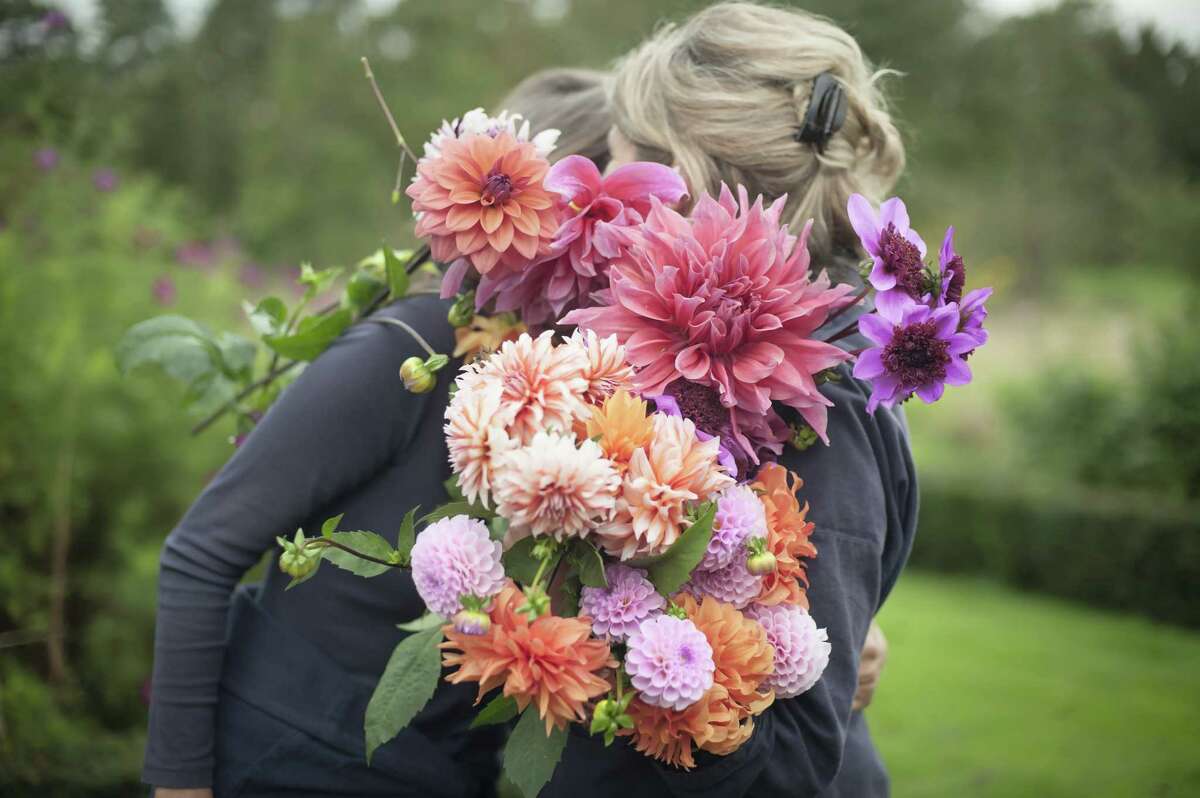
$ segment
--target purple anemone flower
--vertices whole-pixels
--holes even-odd
[[[914,393],[928,404],[940,399],[946,385],[965,385],[971,381],[971,372],[963,356],[977,347],[977,338],[959,330],[960,310],[955,302],[935,309],[906,299],[906,303],[877,309],[877,313],[864,316],[859,320],[859,330],[876,345],[862,352],[854,365],[853,376],[872,382],[872,391],[867,408],[872,414],[880,404],[890,407],[909,398]]]
[[[941,272],[941,293],[939,305],[954,304],[958,306],[960,316],[958,331],[970,335],[975,339],[977,347],[986,343],[989,334],[982,327],[988,313],[984,303],[992,294],[993,288],[980,288],[963,294],[965,283],[965,265],[962,257],[957,254],[953,245],[954,227],[948,227],[939,255],[939,265]]]
[[[920,300],[926,292],[926,278],[923,260],[926,254],[926,245],[917,232],[911,229],[907,209],[897,196],[884,201],[877,212],[863,195],[854,193],[849,200],[847,210],[852,225],[864,248],[872,257],[874,265],[868,279],[877,292],[875,300],[877,308],[903,306],[907,299]]]

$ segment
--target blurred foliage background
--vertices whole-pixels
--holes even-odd
[[[848,27],[875,61],[904,73],[888,82],[911,156],[901,192],[927,239],[952,222],[976,284],[995,284],[991,344],[972,361],[978,379],[934,408],[908,406],[924,492],[914,569],[883,616],[893,655],[875,707],[879,740],[904,795],[1066,795],[1197,794],[1200,773],[1179,707],[1199,703],[1200,610],[1200,341],[1192,327],[1200,301],[1200,55],[1150,32],[1120,34],[1103,7],[1074,1],[1023,16],[990,18],[962,0],[804,2]],[[81,31],[47,2],[8,0],[0,11],[0,528],[0,791],[7,795],[137,795],[159,545],[184,508],[230,451],[229,429],[190,438],[174,387],[153,379],[119,379],[111,348],[127,326],[168,307],[220,327],[244,325],[239,301],[285,288],[299,262],[352,263],[381,245],[406,243],[412,219],[388,201],[395,170],[395,146],[367,88],[358,58],[368,55],[410,141],[420,141],[441,119],[498,99],[524,75],[548,65],[606,66],[665,18],[700,8],[700,0],[407,0],[380,12],[353,0],[215,1],[194,34],[182,37],[160,0],[102,0],[97,25]],[[1099,753],[1127,764],[1122,778],[1097,777],[1093,763]],[[1042,757],[1001,751],[1018,736]],[[1035,599],[1018,590],[1055,594],[1073,604]],[[1126,723],[1095,714],[1115,704]],[[1037,688],[1012,679],[1023,668]]]

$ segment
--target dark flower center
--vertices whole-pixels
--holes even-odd
[[[915,299],[919,299],[925,292],[925,277],[919,249],[899,232],[890,222],[880,235],[879,244],[880,254],[885,272],[896,276],[897,287]]]
[[[488,206],[504,202],[509,199],[513,191],[513,185],[511,179],[503,173],[492,172],[485,182],[481,192],[481,201],[483,205]]]
[[[960,302],[965,282],[965,265],[961,256],[956,256],[947,264],[942,280],[949,280],[946,292],[946,302]]]
[[[675,399],[683,416],[693,421],[697,428],[710,435],[720,435],[721,430],[728,424],[729,410],[721,405],[717,392],[709,387],[683,379],[679,379],[667,386],[666,393]]]
[[[937,337],[935,323],[931,320],[913,324],[897,329],[891,341],[883,351],[882,360],[887,372],[899,380],[902,386],[909,389],[944,380],[948,363],[950,358],[948,352],[949,342]]]

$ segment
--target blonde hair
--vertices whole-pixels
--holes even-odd
[[[616,128],[638,148],[639,157],[674,164],[694,192],[717,193],[720,183],[744,185],[752,196],[760,193],[771,199],[788,194],[783,218],[795,231],[809,218],[815,220],[809,245],[819,262],[842,250],[857,251],[858,245],[846,214],[846,202],[855,191],[877,200],[894,185],[905,164],[904,147],[876,82],[883,72],[874,72],[854,39],[830,21],[802,11],[780,9],[748,2],[722,2],[699,12],[680,25],[666,25],[617,64],[613,85],[612,107]],[[844,88],[848,104],[844,125],[830,137],[822,150],[794,139],[807,111],[814,78],[827,70]]]
[[[607,138],[612,121],[608,98],[610,77],[607,73],[586,69],[552,68],[542,70],[527,77],[512,90],[499,107],[521,114],[530,121],[534,134],[551,127],[562,131],[550,160],[557,160],[574,153],[590,158],[603,171],[610,157]]]

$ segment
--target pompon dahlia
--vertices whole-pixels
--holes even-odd
[[[771,607],[755,606],[746,611],[746,615],[762,625],[775,652],[774,672],[767,681],[779,698],[792,698],[809,690],[819,679],[828,663],[831,651],[826,630],[818,627],[807,610],[791,605],[780,605]]]
[[[767,531],[765,513],[761,502],[753,490],[745,485],[734,485],[722,492],[718,498],[712,537],[704,556],[697,568],[706,571],[713,571],[727,566],[735,559],[745,560],[747,554],[746,541],[754,537],[766,537]]]
[[[622,389],[617,391],[597,406],[590,406],[590,414],[579,437],[594,440],[621,475],[626,472],[633,452],[650,444],[654,434],[654,423],[647,411],[647,403]]]
[[[497,512],[509,521],[514,537],[549,535],[560,541],[568,537],[587,535],[594,523],[611,515],[621,481],[619,475],[594,441],[586,440],[577,445],[573,436],[538,432],[527,446],[506,451],[496,462],[492,483]]]
[[[549,615],[541,616],[532,621],[519,609],[525,602],[525,595],[509,581],[496,598],[489,614],[491,628],[483,635],[466,635],[446,626],[446,641],[441,644],[444,667],[457,669],[445,678],[450,683],[476,682],[480,685],[476,703],[495,687],[502,687],[503,694],[514,698],[522,711],[532,702],[546,724],[547,734],[553,726],[564,728],[568,722],[585,720],[587,702],[609,691],[610,685],[600,672],[617,666],[607,643],[591,636],[590,620],[583,618],[565,618]]]
[[[751,573],[748,569],[745,555],[733,559],[725,566],[715,570],[695,570],[681,589],[697,596],[710,596],[721,602],[727,603],[738,609],[744,608],[757,598],[762,588],[762,576]]]
[[[567,342],[567,345],[578,346],[583,349],[587,362],[584,375],[588,383],[585,399],[592,404],[599,404],[618,390],[633,390],[634,369],[628,364],[624,347],[619,344],[615,335],[602,338],[593,331],[577,330]]]
[[[784,198],[764,210],[761,197],[751,206],[743,188],[737,200],[723,185],[719,201],[703,195],[689,219],[656,201],[636,239],[610,268],[610,290],[597,295],[601,306],[574,310],[561,320],[605,335],[614,334],[626,345],[629,362],[638,370],[636,381],[639,392],[652,396],[662,394],[671,383],[681,378],[716,389],[721,405],[760,415],[768,413],[774,400],[791,406],[825,439],[827,407],[833,404],[818,391],[813,375],[849,359],[850,355],[833,345],[811,338],[831,312],[852,302],[850,285],[831,286],[827,275],[809,279],[808,224],[798,241],[780,222]],[[732,434],[748,452],[755,447],[741,438],[739,416],[730,413]]]
[[[753,716],[760,714],[771,705],[775,696],[765,684],[774,668],[774,651],[762,626],[728,605],[709,598],[699,601],[683,594],[678,600],[679,605],[709,642],[713,652],[714,668],[713,685],[701,700],[681,712],[658,708],[635,699],[629,709],[635,725],[630,733],[637,750],[674,766],[689,769],[695,766],[694,751],[700,749],[718,755],[730,754],[748,740],[754,729]]]
[[[772,463],[762,466],[753,485],[764,508],[767,530],[767,548],[776,558],[776,570],[763,576],[762,589],[754,603],[761,605],[794,604],[808,609],[806,592],[807,580],[804,558],[814,558],[818,552],[810,540],[815,525],[807,520],[808,505],[800,503],[797,494],[803,485],[803,480],[782,466]]]
[[[638,692],[641,703],[677,711],[683,710],[700,700],[713,684],[714,663],[710,643],[692,621],[667,615],[660,615],[643,621],[628,637],[624,664],[632,685]]]
[[[606,566],[607,588],[584,587],[581,592],[580,611],[582,615],[591,617],[593,631],[597,637],[608,637],[617,641],[625,641],[641,622],[662,611],[666,606],[666,600],[655,588],[642,570],[615,563]]]
[[[442,141],[439,155],[419,160],[416,179],[405,189],[418,216],[415,230],[416,236],[428,240],[434,260],[452,264],[443,281],[442,296],[453,296],[458,290],[470,264],[480,275],[516,273],[547,253],[558,224],[555,198],[541,184],[549,167],[530,142],[521,143],[505,131],[494,138],[483,134]]]
[[[502,405],[513,410],[513,417],[508,423],[508,433],[520,443],[527,444],[539,432],[549,430],[572,431],[576,420],[587,418],[587,406],[582,398],[589,385],[584,375],[588,367],[585,355],[578,347],[554,344],[552,331],[547,331],[535,338],[523,333],[515,340],[505,341],[497,352],[463,372],[458,381],[460,391],[486,382],[500,385]]]
[[[448,617],[452,616],[462,608],[461,600],[463,596],[485,599],[497,594],[506,583],[501,557],[501,543],[490,540],[487,525],[466,516],[454,516],[433,523],[418,535],[411,552],[412,577],[417,591],[430,611]]]
[[[641,222],[649,211],[651,196],[671,206],[687,194],[686,184],[671,167],[655,163],[630,163],[603,177],[592,160],[572,154],[552,166],[545,181],[546,188],[558,194],[566,210],[552,246],[550,256],[537,265],[507,278],[497,279],[490,276],[481,280],[479,298],[482,303],[495,295],[498,310],[520,310],[522,317],[531,325],[551,325],[565,312],[586,303],[591,294],[607,286],[607,267],[628,241],[628,228]]]
[[[694,424],[689,420],[655,413],[653,419],[653,437],[647,446],[633,451],[622,483],[621,506],[627,513],[628,526],[621,524],[599,530],[607,549],[624,559],[637,555],[654,555],[664,552],[678,538],[684,527],[687,511],[693,502],[707,500],[715,493],[733,484],[733,480],[718,463],[718,443],[715,439],[702,442],[697,438]]]
[[[472,387],[463,388],[457,391],[446,409],[444,429],[451,466],[458,477],[458,484],[464,496],[471,502],[480,501],[485,507],[489,506],[494,464],[498,455],[516,446],[504,430],[515,414],[514,407],[503,405],[501,385],[494,383],[482,383]]]

